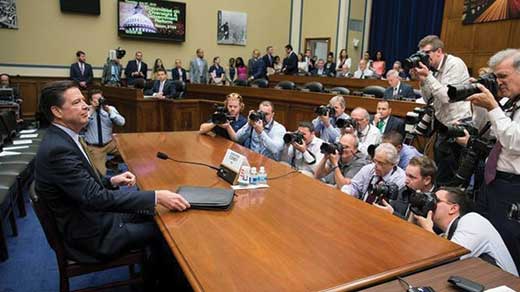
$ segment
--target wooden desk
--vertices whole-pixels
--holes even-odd
[[[505,285],[517,291],[520,291],[520,278],[519,278],[477,258],[472,258],[458,261],[441,266],[403,278],[412,286],[430,286],[437,291],[451,291],[455,292],[459,291],[446,281],[451,275],[461,276],[484,285],[486,289],[494,288],[503,285]],[[367,292],[385,291],[386,292],[400,292],[405,291],[398,281],[395,280],[390,282],[373,287],[362,291]]]
[[[218,212],[199,210],[190,210],[180,213],[169,212],[159,206],[156,220],[170,247],[195,291],[280,291],[355,290],[386,281],[397,275],[405,274],[453,260],[467,252],[464,248],[343,193],[309,177],[299,174],[292,174],[279,179],[268,181],[270,189],[237,192],[234,205],[230,211]],[[252,166],[264,165],[270,178],[290,172],[290,168],[252,152],[228,140],[189,132],[147,133],[117,134],[115,138],[119,149],[130,170],[136,174],[139,188],[147,190],[158,189],[176,189],[182,185],[229,188],[228,184],[217,177],[215,171],[204,167],[177,163],[156,159],[156,151],[162,151],[177,159],[196,161],[218,165],[228,147],[247,156]]]
[[[307,76],[285,75],[276,74],[269,76],[269,86],[274,87],[279,82],[285,80],[291,81],[298,85],[302,85],[306,83],[316,81],[322,83],[326,87],[330,88],[337,87],[345,87],[352,91],[353,90],[360,90],[368,86],[372,85],[376,85],[384,87],[389,87],[387,80],[365,79],[341,78],[327,77]],[[402,81],[408,84],[415,89],[419,89],[419,81]]]

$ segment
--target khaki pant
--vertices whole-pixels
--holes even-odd
[[[87,145],[88,150],[94,166],[97,169],[101,175],[105,176],[107,171],[106,164],[107,158],[107,154],[119,155],[117,147],[113,140],[103,147],[99,147],[91,145]]]

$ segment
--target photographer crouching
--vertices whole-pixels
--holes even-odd
[[[241,95],[237,93],[229,93],[227,96],[223,107],[217,106],[214,113],[211,116],[209,121],[200,125],[199,134],[205,134],[211,132],[219,136],[232,140],[236,140],[236,132],[247,123],[247,119],[239,113],[243,110],[244,106]]]
[[[323,155],[320,151],[320,148],[324,141],[314,135],[314,126],[309,122],[300,122],[297,131],[293,132],[287,132],[283,137],[285,144],[284,149],[282,153],[281,160],[288,163],[293,167],[299,170],[303,173],[310,176],[314,176],[318,163],[322,159]]]
[[[125,118],[120,114],[114,106],[107,105],[101,90],[94,89],[90,91],[90,96],[89,100],[90,104],[88,123],[85,128],[84,136],[92,163],[102,176],[106,175],[107,170],[106,166],[107,158],[107,154],[115,155],[119,155],[119,153],[116,145],[112,138],[112,131],[113,125],[120,126],[124,126],[125,122]]]

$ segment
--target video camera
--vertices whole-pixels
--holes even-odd
[[[229,115],[226,107],[215,104],[214,106],[215,110],[215,111],[211,116],[211,121],[214,125],[215,124],[219,125],[227,123],[231,118]]]
[[[398,197],[399,191],[399,187],[394,183],[393,183],[386,182],[375,185],[372,190],[372,195],[376,196],[377,198],[375,202],[375,203],[380,204],[382,204],[383,199],[388,202],[391,200],[396,200]]]
[[[402,65],[403,69],[408,71],[409,70],[413,68],[419,67],[419,62],[423,63],[425,66],[429,67],[430,63],[430,60],[429,55],[421,51],[417,51],[419,52],[414,53],[409,57],[404,60],[403,59]]]
[[[339,143],[322,143],[322,145],[320,147],[320,152],[323,154],[341,154],[343,151],[343,145]]]
[[[328,113],[329,117],[330,117],[335,115],[335,111],[334,107],[330,106],[322,105],[315,109],[315,113],[320,116],[326,116]]]
[[[250,113],[248,119],[254,122],[261,121],[259,120],[263,121],[264,124],[267,124],[266,118],[266,114],[260,110],[258,110]]]
[[[304,137],[302,132],[297,131],[295,132],[287,132],[283,137],[285,144],[289,144],[295,142],[299,144],[303,144]]]
[[[357,121],[351,118],[343,119],[345,118],[340,118],[335,121],[336,128],[348,128],[357,129]]]
[[[448,85],[448,90],[449,102],[453,103],[454,102],[462,101],[474,94],[482,91],[477,87],[476,83],[479,83],[486,87],[493,95],[493,96],[497,97],[499,88],[498,84],[496,80],[496,75],[493,73],[490,73],[483,75],[474,83],[468,83],[460,85]]]
[[[426,218],[429,211],[435,211],[438,200],[436,195],[432,192],[412,192],[409,198],[410,206],[410,210],[415,214]]]

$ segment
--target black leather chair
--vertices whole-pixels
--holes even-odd
[[[376,97],[377,98],[383,98],[385,90],[385,88],[381,86],[373,85],[369,86],[368,86],[362,89],[364,95],[372,95]]]
[[[414,89],[415,98],[417,99],[422,98],[422,94],[421,90],[417,89]]]
[[[268,80],[261,78],[260,79],[256,79],[252,81],[251,81],[249,85],[252,87],[264,88],[268,88],[269,84]]]
[[[335,94],[345,95],[349,95],[350,94],[350,90],[344,87],[335,87],[331,89],[328,91]]]
[[[16,183],[16,177],[10,176],[0,175],[0,263],[8,259],[8,253],[7,244],[5,236],[4,226],[3,224],[4,220],[9,219],[13,236],[17,236],[18,232],[15,215],[14,213],[15,207],[13,196],[12,197],[13,188]]]
[[[180,80],[174,80],[172,81],[174,85],[176,90],[175,99],[182,99],[185,94],[186,90],[186,84],[184,81]]]
[[[324,91],[324,87],[322,83],[315,81],[313,82],[309,82],[303,85],[302,90],[307,90],[311,92],[322,92]]]
[[[296,88],[296,84],[294,82],[286,80],[282,81],[281,81],[274,87],[278,89],[291,90],[295,90]]]
[[[239,86],[246,87],[248,86],[248,82],[246,80],[236,79],[233,83],[234,86]]]
[[[60,282],[60,292],[70,291],[69,284],[69,278],[122,266],[129,266],[130,278],[127,280],[109,283],[99,287],[89,289],[88,291],[98,291],[121,286],[126,286],[144,282],[141,274],[135,274],[134,265],[143,263],[145,254],[143,250],[132,251],[116,259],[110,261],[91,263],[86,264],[72,261],[67,258],[62,237],[58,230],[54,216],[43,198],[39,197],[34,188],[34,183],[32,183],[29,190],[32,205],[42,227],[49,245],[54,251],[56,255],[59,270]],[[90,256],[84,255],[88,258]]]

